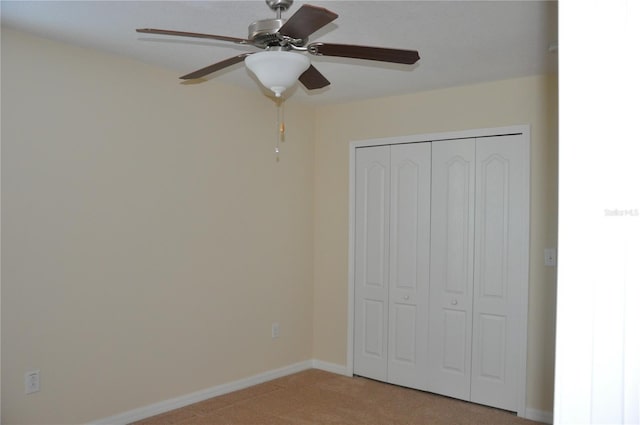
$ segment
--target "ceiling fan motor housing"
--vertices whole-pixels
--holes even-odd
[[[307,39],[293,39],[286,37],[279,33],[280,28],[285,24],[286,19],[282,18],[274,18],[255,21],[248,26],[248,38],[255,47],[264,48],[275,46],[287,47],[292,45],[298,47],[303,46],[307,41]]]
[[[250,24],[248,28],[248,39],[251,40],[256,47],[265,48],[272,45],[280,45],[280,39],[277,34],[278,30],[284,25],[286,19],[265,19],[256,21]]]

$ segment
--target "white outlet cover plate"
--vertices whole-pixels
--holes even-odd
[[[557,258],[556,249],[554,248],[546,248],[544,251],[544,258],[545,266],[549,266],[552,267],[557,265]]]

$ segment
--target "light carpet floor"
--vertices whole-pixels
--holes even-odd
[[[213,398],[137,422],[134,425],[158,425],[162,424],[181,425],[293,425],[327,424],[346,425],[481,425],[531,425],[539,423],[518,417],[513,413],[416,390],[409,389],[359,377],[352,378],[334,374],[315,369],[311,369],[231,393]]]

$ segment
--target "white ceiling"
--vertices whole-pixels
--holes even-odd
[[[337,19],[311,36],[309,40],[418,50],[422,59],[415,65],[409,66],[351,59],[312,56],[312,64],[332,82],[328,88],[309,92],[301,84],[287,94],[299,101],[315,104],[327,104],[441,88],[557,71],[557,51],[550,51],[549,45],[557,45],[557,1],[297,1],[283,17],[288,17],[304,3],[325,7],[340,15]],[[211,40],[140,34],[135,32],[135,28],[158,28],[247,38],[247,25],[256,20],[276,17],[263,1],[1,1],[2,25],[56,40],[129,57],[175,71],[175,80],[168,83],[180,84],[179,76],[224,59],[256,48]],[[258,84],[240,63],[208,77],[259,91]]]

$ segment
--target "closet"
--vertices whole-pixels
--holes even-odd
[[[353,194],[353,374],[514,411],[521,411],[524,404],[529,225],[529,167],[528,136],[512,134],[355,147]]]

